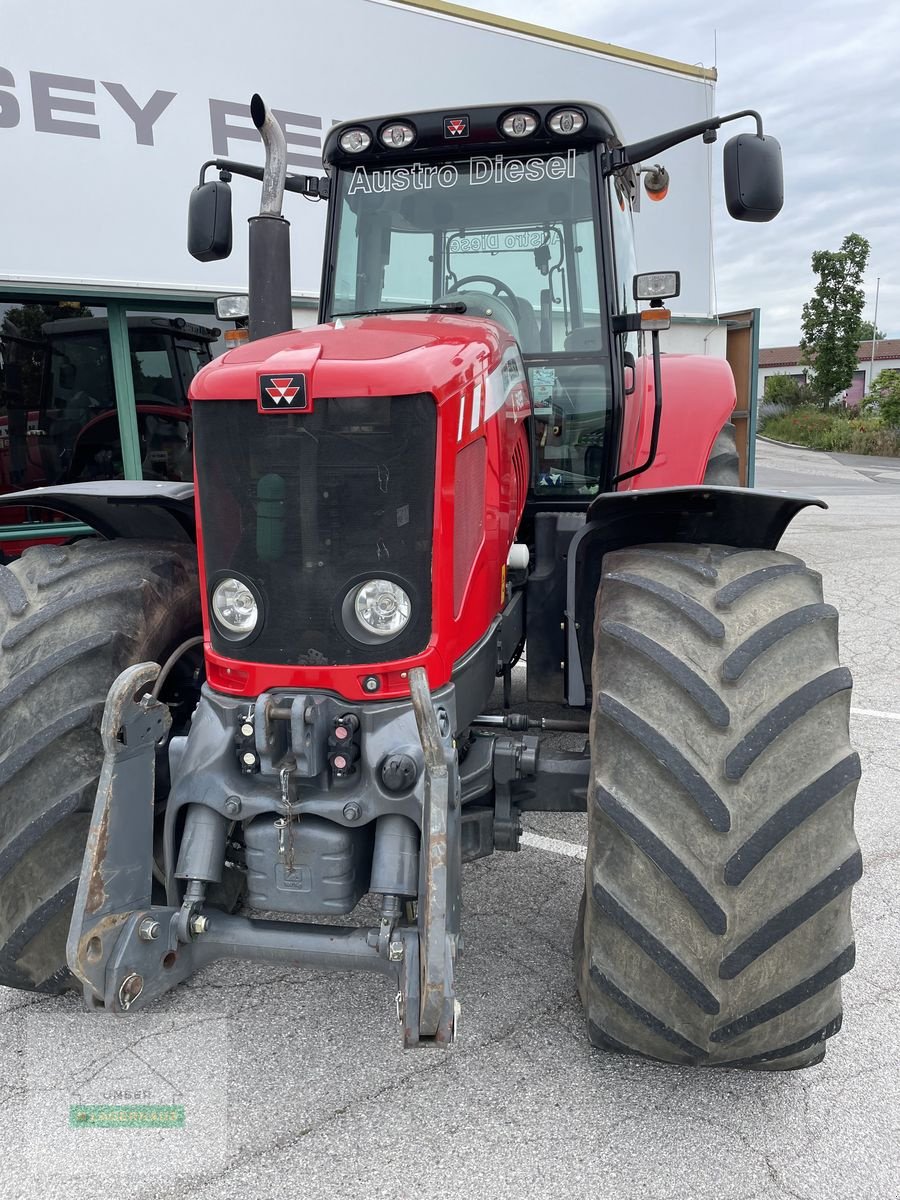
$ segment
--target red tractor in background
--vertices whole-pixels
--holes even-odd
[[[374,118],[335,126],[324,143],[325,178],[287,175],[283,134],[258,96],[250,109],[268,151],[265,169],[219,159],[205,165],[190,204],[189,250],[206,261],[231,251],[231,174],[262,179],[262,212],[250,220],[250,343],[204,367],[192,384],[195,483],[80,483],[7,497],[8,504],[43,504],[92,526],[99,536],[68,547],[34,548],[0,574],[0,983],[50,992],[81,986],[87,1005],[119,1013],[143,1007],[211,960],[233,957],[382,972],[394,982],[405,1045],[453,1040],[462,863],[518,846],[523,811],[588,811],[586,887],[574,938],[575,975],[593,1045],[676,1063],[786,1069],[818,1062],[841,1020],[840,978],[854,963],[849,890],[862,870],[851,818],[860,764],[848,741],[850,674],[837,661],[837,612],[822,600],[820,576],[775,547],[789,521],[809,500],[737,488],[732,379],[725,363],[660,355],[658,340],[678,273],[636,274],[630,218],[638,164],[695,135],[712,142],[723,122],[749,115],[758,127],[725,145],[725,195],[733,217],[767,221],[781,209],[781,152],[755,113],[736,113],[626,145],[607,111],[587,103],[501,105]],[[285,189],[329,202],[319,326],[292,331]],[[544,715],[510,712],[508,680],[527,640],[527,693]],[[583,751],[549,749],[543,730],[588,734]],[[504,707],[488,712],[497,678],[504,680]]]

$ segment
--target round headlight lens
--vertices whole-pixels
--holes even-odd
[[[366,150],[371,145],[372,139],[371,133],[366,128],[352,128],[340,134],[339,143],[342,149],[348,153],[360,153]]]
[[[215,622],[226,635],[242,637],[250,634],[256,627],[259,614],[257,601],[249,587],[239,579],[228,577],[221,580],[214,588],[211,599],[211,610]]]
[[[515,112],[506,116],[501,123],[502,132],[508,137],[519,138],[528,136],[534,133],[537,128],[538,120],[531,112]]]
[[[380,140],[387,149],[401,149],[410,145],[415,137],[415,132],[412,126],[406,123],[394,122],[384,127],[380,133]]]
[[[374,579],[365,582],[356,589],[353,599],[353,612],[366,633],[385,638],[396,636],[408,625],[411,613],[411,601],[404,589],[392,581],[381,579]]]
[[[561,109],[553,113],[549,118],[547,123],[552,132],[559,135],[574,135],[581,131],[586,125],[586,116],[578,109]]]

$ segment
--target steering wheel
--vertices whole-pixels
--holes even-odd
[[[498,298],[505,297],[511,308],[513,315],[518,315],[518,304],[516,296],[507,284],[495,277],[488,275],[471,275],[459,280],[449,290],[450,294],[458,292],[466,285],[478,282],[485,282],[491,285],[493,289],[493,295]]]

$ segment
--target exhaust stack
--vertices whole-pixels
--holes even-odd
[[[254,93],[250,105],[251,117],[264,143],[266,154],[260,212],[249,220],[249,334],[251,340],[290,330],[293,325],[292,317],[290,267],[290,223],[281,215],[287,169],[287,149],[282,129],[259,95]]]

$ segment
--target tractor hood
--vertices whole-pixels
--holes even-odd
[[[496,370],[506,349],[516,344],[508,331],[492,320],[432,314],[405,314],[343,319],[336,318],[333,322],[262,339],[226,353],[200,371],[190,387],[191,400],[257,400],[262,376],[303,376],[308,398],[351,397],[431,393],[439,405],[453,398],[478,373]]]

